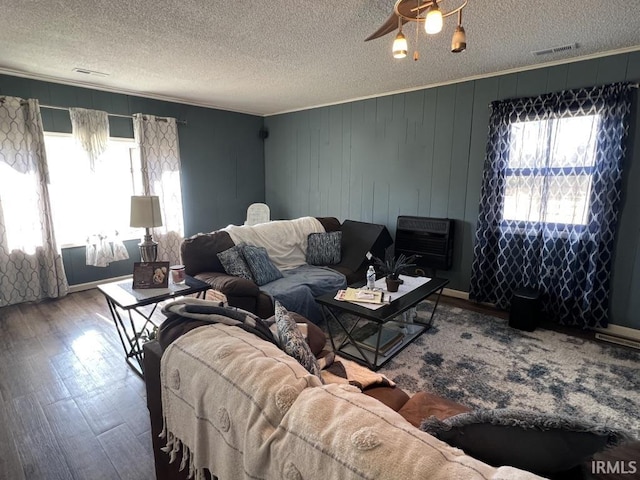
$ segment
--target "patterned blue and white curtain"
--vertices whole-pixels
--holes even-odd
[[[521,286],[540,290],[544,310],[550,319],[562,324],[589,327],[605,327],[608,323],[610,276],[621,192],[621,181],[632,89],[630,83],[604,86],[547,94],[536,97],[493,102],[491,113],[470,287],[470,299],[493,303],[502,308],[509,308],[513,292]]]
[[[172,264],[180,264],[180,246],[184,237],[183,215],[181,185],[181,166],[176,119],[167,117],[158,117],[138,113],[133,115],[134,135],[140,151],[140,156],[142,173],[143,195],[159,196],[163,225],[152,229],[153,239],[158,242],[158,261],[168,261]]]
[[[0,96],[0,307],[23,302],[63,296],[68,292],[68,285],[60,253],[55,242],[48,188],[49,177],[45,151],[43,129],[38,100],[24,100],[16,97]]]

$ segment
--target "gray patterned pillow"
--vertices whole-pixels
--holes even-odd
[[[312,352],[302,333],[299,329],[295,321],[279,301],[275,300],[275,316],[278,335],[281,347],[286,353],[294,358],[311,373],[317,376],[322,381],[319,364]]]
[[[335,232],[315,233],[308,234],[308,241],[306,257],[306,262],[311,265],[331,265],[338,264],[341,260],[341,249],[342,231],[333,231]]]
[[[279,270],[271,261],[265,248],[249,245],[244,245],[242,249],[242,253],[256,284],[260,286],[283,277],[282,273]]]
[[[251,272],[243,255],[243,244],[239,244],[217,254],[218,257],[224,269],[227,274],[247,279],[251,281],[255,281]]]

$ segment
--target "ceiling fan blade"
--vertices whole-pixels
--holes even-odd
[[[375,32],[365,39],[365,41],[369,41],[386,35],[394,31],[398,28],[398,18],[395,13],[392,13],[382,26],[378,28]],[[403,20],[403,25],[405,22]]]
[[[367,41],[372,40],[386,35],[396,30],[398,26],[398,17],[394,11],[380,28],[364,40]],[[401,14],[409,17],[416,16],[415,9],[416,11],[416,4],[412,2],[403,2],[398,7]],[[418,10],[422,11],[429,5],[433,3],[431,0],[426,0],[428,1],[421,0],[419,4]],[[403,19],[402,24],[407,23],[407,20]]]

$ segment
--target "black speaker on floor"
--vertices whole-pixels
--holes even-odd
[[[537,289],[529,288],[520,288],[515,291],[513,295],[511,305],[509,317],[509,326],[526,331],[534,331],[538,325],[539,321],[541,307],[540,302],[540,293]]]

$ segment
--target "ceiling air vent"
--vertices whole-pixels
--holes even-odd
[[[531,52],[535,55],[539,56],[570,51],[578,48],[578,43],[573,43],[571,44],[553,47],[546,49]]]
[[[101,77],[105,77],[110,76],[108,75],[110,74],[101,72],[89,70],[90,69],[81,68],[77,68],[77,67],[72,70],[72,71],[76,73],[79,73],[85,75],[96,76]]]

